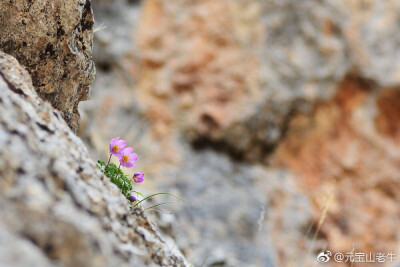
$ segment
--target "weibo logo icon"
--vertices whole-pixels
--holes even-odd
[[[319,253],[317,257],[317,261],[321,263],[325,263],[329,261],[331,256],[332,256],[332,255],[331,251],[327,251],[325,252],[323,251]]]

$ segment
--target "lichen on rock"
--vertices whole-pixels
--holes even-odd
[[[40,97],[50,102],[52,106],[59,110],[72,130],[77,131],[79,118],[78,105],[80,101],[88,99],[89,95],[89,88],[94,79],[95,67],[92,61],[93,33],[93,26],[94,22],[90,0],[78,0],[74,1],[0,1],[0,50],[15,57],[28,71],[32,78],[33,85]]]

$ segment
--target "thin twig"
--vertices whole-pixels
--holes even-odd
[[[311,256],[314,245],[314,244],[319,233],[320,229],[326,218],[327,214],[328,211],[332,201],[333,201],[334,195],[334,186],[333,184],[332,188],[328,194],[328,198],[322,210],[322,213],[318,223],[316,231],[315,231],[313,236],[312,241],[307,254],[306,263],[310,261],[309,260]]]
[[[106,167],[105,167],[106,169],[109,165],[112,155],[111,153]]]

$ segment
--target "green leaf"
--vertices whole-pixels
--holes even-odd
[[[201,266],[202,267],[204,266],[208,258],[208,255],[203,262]]]
[[[165,202],[157,204],[145,209],[146,210],[150,209],[163,205],[173,203],[172,201],[167,201],[169,202]]]
[[[176,198],[180,200],[185,201],[184,199],[169,193],[161,192],[163,193],[159,193],[153,194],[149,196],[148,196],[141,200],[137,202],[134,206],[135,207],[141,203],[142,202],[148,199],[157,195],[168,195]]]
[[[142,192],[137,191],[132,191],[138,194],[144,198],[146,197],[141,193]]]

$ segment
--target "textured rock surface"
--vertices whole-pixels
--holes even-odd
[[[95,69],[92,59],[93,23],[94,23],[90,0],[70,0],[68,1],[0,1],[0,50],[14,56],[28,71],[32,78],[33,85],[40,97],[50,102],[52,106],[59,110],[70,127],[76,132],[78,125],[79,115],[77,107],[80,101],[88,99],[89,95],[89,88],[94,79]]]
[[[372,79],[382,85],[393,85],[399,83],[398,37],[397,32],[400,13],[399,3],[395,1],[380,2],[376,1],[278,1],[187,1],[181,0],[165,2],[157,0],[144,1],[136,37],[139,50],[138,98],[155,128],[164,136],[168,129],[178,129],[187,133],[190,138],[195,140],[216,142],[239,156],[252,161],[263,161],[281,139],[292,114],[309,109],[309,103],[330,97],[346,74],[355,71],[364,77]]]
[[[299,228],[307,229],[311,220],[311,206],[306,196],[300,194],[292,182],[290,173],[280,169],[267,169],[263,167],[231,162],[226,156],[217,154],[212,151],[203,151],[196,153],[188,148],[182,155],[185,159],[178,167],[162,172],[163,180],[158,182],[158,187],[165,191],[173,188],[186,199],[185,204],[179,206],[175,204],[168,208],[173,214],[163,214],[157,219],[161,230],[176,238],[177,244],[185,255],[199,265],[206,260],[208,266],[281,266],[281,262],[301,265],[306,259],[302,252],[308,247],[310,241],[304,238],[304,234]],[[299,246],[287,246],[293,243]]]
[[[108,140],[116,134],[125,137],[143,157],[137,167],[146,172],[145,191],[165,190],[182,195],[189,200],[185,205],[172,204],[173,215],[160,214],[161,229],[173,237],[177,244],[197,266],[209,257],[204,265],[311,266],[317,252],[327,248],[335,252],[352,251],[352,244],[360,252],[397,251],[400,240],[396,228],[399,223],[398,175],[399,89],[399,1],[290,1],[257,0],[217,1],[151,0],[141,1],[95,1],[97,22],[108,27],[96,34],[97,49],[95,59],[102,67],[94,86],[93,100],[82,105],[86,118],[80,132],[96,157],[106,158],[102,151]],[[329,210],[315,242],[310,241],[327,203]],[[261,233],[255,222],[261,218]]]
[[[281,138],[291,113],[297,109],[302,108],[299,104],[307,100],[322,99],[334,91],[335,83],[346,71],[349,61],[345,56],[346,52],[342,35],[333,33],[335,27],[342,23],[343,17],[331,12],[336,6],[318,4],[314,1],[303,2],[283,1],[232,1],[170,1],[167,5],[164,1],[151,0],[144,3],[137,36],[141,71],[138,82],[138,96],[148,115],[157,129],[179,129],[186,132],[195,141],[205,141],[218,143],[238,156],[253,161],[263,161]]]
[[[355,77],[347,77],[341,85],[337,94],[333,99],[316,107],[312,116],[299,115],[294,117],[286,138],[276,153],[275,158],[277,164],[288,167],[297,173],[304,191],[316,204],[321,210],[326,203],[327,192],[334,191],[333,200],[330,204],[330,211],[321,230],[330,250],[344,253],[351,250],[353,245],[360,251],[380,252],[385,251],[398,251],[398,224],[400,220],[400,210],[398,206],[400,199],[399,163],[400,149],[398,124],[400,111],[400,91],[387,88],[380,88]],[[316,221],[320,213],[315,213]],[[371,116],[372,111],[375,115]]]
[[[119,189],[99,172],[90,158],[84,145],[79,138],[74,135],[62,118],[60,113],[38,97],[32,85],[30,76],[13,57],[0,52],[0,148],[0,201],[1,205],[0,216],[0,266],[146,266],[150,265],[175,266],[187,266],[184,258],[180,256],[178,251],[166,246],[141,209],[131,209],[125,198],[120,194]]]

